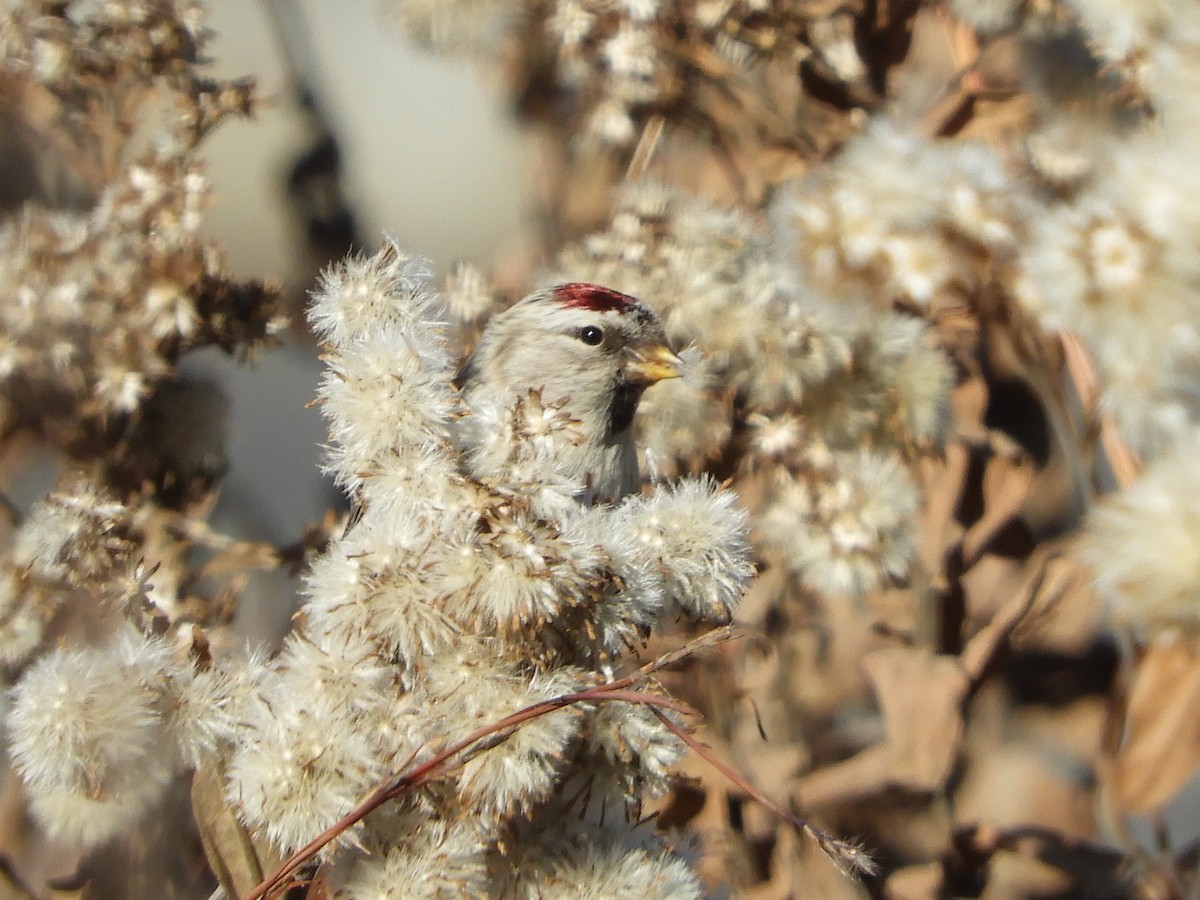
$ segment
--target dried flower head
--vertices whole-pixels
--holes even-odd
[[[729,494],[702,480],[613,504],[584,504],[545,471],[558,441],[570,441],[578,424],[539,393],[510,392],[494,409],[476,405],[471,414],[520,439],[499,443],[502,458],[478,479],[475,455],[496,449],[464,439],[440,300],[429,287],[425,264],[389,245],[373,257],[347,261],[324,275],[309,316],[326,343],[329,374],[320,388],[332,441],[330,468],[356,493],[356,517],[313,566],[297,628],[266,675],[256,680],[227,767],[227,796],[247,824],[282,850],[295,849],[348,811],[374,781],[530,705],[585,688],[612,674],[667,609],[700,621],[726,621],[751,575],[743,516]],[[434,895],[450,886],[515,884],[525,877],[519,869],[555,865],[551,846],[521,862],[504,850],[516,829],[559,821],[571,811],[574,786],[604,777],[614,801],[632,809],[664,788],[681,743],[657,718],[637,705],[621,704],[601,710],[578,704],[488,737],[413,792],[341,836],[341,843],[379,849],[378,859],[341,857],[346,884],[380,886],[402,865],[415,866]],[[602,828],[584,817],[579,833]]]
[[[1096,590],[1104,598],[1115,621],[1155,632],[1176,628],[1190,634],[1200,629],[1200,545],[1196,521],[1200,514],[1189,486],[1196,483],[1195,453],[1200,443],[1193,428],[1189,437],[1151,463],[1133,485],[1101,502],[1089,515],[1078,553],[1091,569]]]
[[[770,101],[779,87],[770,74],[797,69],[803,62],[816,80],[849,95],[852,103],[865,104],[877,99],[861,51],[865,35],[900,27],[911,11],[889,10],[887,15],[866,15],[857,4],[831,7],[819,4],[746,0],[717,3],[689,0],[667,3],[634,0],[615,4],[601,0],[562,0],[545,6],[516,0],[459,0],[435,4],[424,0],[393,0],[389,8],[415,39],[444,51],[490,53],[511,46],[503,37],[523,36],[514,79],[521,84],[537,78],[556,100],[530,110],[562,119],[567,131],[592,148],[622,148],[632,143],[649,117],[659,115],[686,127],[701,121],[712,128],[726,129],[737,112],[766,136],[779,132],[778,114]],[[799,106],[797,121],[814,122],[832,119],[832,110],[818,98],[804,94],[779,97]]]
[[[779,471],[773,497],[758,523],[765,540],[779,551],[781,559],[811,588],[822,593],[864,594],[903,576],[915,549],[914,519],[919,499],[914,485],[897,458],[864,451],[833,454],[826,465],[797,476]]]
[[[1136,133],[1112,144],[1112,154],[1096,174],[1103,175],[1069,201],[1051,206],[1036,221],[1034,233],[1020,260],[1022,279],[1016,296],[1050,328],[1076,331],[1089,344],[1102,380],[1102,404],[1119,419],[1124,435],[1142,452],[1151,456],[1183,437],[1200,415],[1193,388],[1200,345],[1200,331],[1195,324],[1195,288],[1200,279],[1188,238],[1200,224],[1189,194],[1197,175],[1178,145],[1187,129],[1177,134],[1168,129]]]
[[[215,81],[200,73],[198,61],[205,34],[193,9],[162,0],[153,3],[107,4],[75,16],[62,4],[39,16],[30,8],[13,8],[0,19],[1,69],[11,92],[26,99],[11,107],[22,128],[49,148],[45,165],[60,169],[60,181],[75,186],[70,197],[31,195],[22,211],[0,224],[0,332],[0,412],[5,428],[31,426],[64,444],[78,422],[101,434],[101,423],[134,413],[184,350],[214,344],[231,351],[261,343],[282,327],[274,290],[258,283],[237,283],[226,277],[217,247],[199,232],[209,187],[193,148],[222,119],[252,110],[252,84]],[[141,117],[151,129],[155,95],[164,96],[172,113],[155,133],[148,149],[132,139]]]
[[[772,211],[775,245],[790,275],[791,290],[800,295],[852,298],[861,303],[897,302],[921,308],[959,305],[991,277],[992,269],[1012,257],[1020,237],[1024,194],[1010,190],[1011,181],[995,154],[985,146],[959,142],[932,142],[885,120],[876,120],[830,164],[781,191]]]
[[[31,666],[13,691],[8,724],[12,757],[29,790],[34,814],[52,835],[93,846],[124,830],[141,817],[161,797],[177,765],[172,741],[167,740],[163,682],[169,667],[169,650],[163,642],[125,631],[104,647],[54,651]]]

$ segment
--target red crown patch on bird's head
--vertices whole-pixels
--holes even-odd
[[[576,282],[559,285],[553,289],[554,296],[564,305],[572,308],[583,309],[597,312],[622,311],[640,307],[641,303],[636,298],[596,284]]]

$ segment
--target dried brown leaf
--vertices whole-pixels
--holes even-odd
[[[737,896],[743,900],[864,900],[869,895],[861,884],[846,878],[812,842],[805,840],[788,827],[780,827],[768,863],[768,880],[752,888],[739,891]]]
[[[1036,606],[1045,609],[1054,605],[1076,582],[1076,566],[1049,544],[1041,546],[1027,564],[1027,587],[1012,591],[988,623],[971,637],[959,657],[960,668],[972,682],[979,682],[986,674],[989,664],[999,649]]]
[[[939,900],[944,894],[944,873],[942,864],[937,862],[915,865],[899,869],[890,876],[885,883],[883,896],[888,900]]]
[[[970,764],[955,795],[955,814],[960,824],[1012,830],[1016,835],[1025,830],[1042,830],[1060,840],[1085,838],[1095,832],[1094,800],[1089,769],[1085,760],[1076,758],[1048,741],[1040,745],[1008,735],[992,742],[972,739]]]
[[[193,777],[191,797],[193,814],[199,829],[205,853],[211,868],[228,897],[242,897],[263,880],[264,873],[271,871],[278,866],[280,859],[265,843],[255,841],[245,827],[240,823],[225,797],[222,777],[215,768],[199,767]]]
[[[987,886],[980,895],[981,900],[1004,900],[1021,897],[1071,896],[1075,881],[1063,871],[1028,853],[1002,850],[993,855],[988,868]]]
[[[984,505],[982,515],[967,531],[963,539],[963,556],[965,565],[970,566],[997,536],[1021,511],[1033,482],[1036,473],[1031,461],[1022,456],[1011,457],[998,455],[990,458],[985,465],[982,482],[982,488]]]
[[[955,429],[960,439],[976,444],[984,444],[987,440],[986,415],[990,400],[990,393],[986,380],[977,373],[965,379],[952,390],[950,400],[954,416]],[[952,317],[947,314],[945,323],[939,329],[944,333],[952,329],[956,330],[955,342],[963,348],[961,355],[974,349],[977,337],[971,330],[971,320],[965,317]]]
[[[1072,332],[1066,331],[1059,334],[1068,371],[1084,409],[1091,411],[1098,405],[1101,387],[1099,377],[1089,351],[1081,338]],[[1118,484],[1123,487],[1132,483],[1141,469],[1141,460],[1116,429],[1111,416],[1106,415],[1101,418],[1101,441]]]
[[[1176,640],[1151,643],[1135,664],[1126,707],[1124,739],[1108,771],[1113,801],[1125,813],[1142,813],[1160,808],[1188,781],[1200,765],[1200,717],[1195,714],[1200,705],[1200,648],[1192,641]]]
[[[887,743],[880,743],[859,752],[841,762],[820,768],[806,775],[797,782],[793,790],[793,799],[800,808],[821,808],[841,803],[859,801],[882,793],[889,786],[892,767],[892,755]]]
[[[870,652],[863,664],[881,707],[887,737],[884,743],[866,749],[844,761],[821,769],[800,780],[793,795],[801,805],[818,805],[866,797],[894,786],[917,792],[933,792],[943,786],[959,753],[963,730],[961,705],[969,685],[955,658],[908,647],[887,647]]]
[[[892,759],[890,777],[893,783],[916,790],[935,790],[944,783],[958,754],[963,730],[961,705],[968,683],[955,658],[915,648],[894,647],[876,650],[863,662],[880,703]]]

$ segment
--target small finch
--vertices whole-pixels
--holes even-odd
[[[509,411],[523,403],[539,403],[543,411],[571,424],[541,457],[555,470],[551,473],[581,486],[577,498],[586,504],[614,501],[637,490],[640,479],[631,423],[644,390],[658,381],[680,376],[682,362],[669,346],[663,327],[654,312],[637,299],[595,284],[567,283],[532,293],[490,321],[458,379],[462,400],[469,413],[462,426],[470,474],[481,478],[500,475],[522,449],[512,442],[530,439],[527,431],[503,428],[496,411]]]

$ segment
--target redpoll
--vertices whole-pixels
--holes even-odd
[[[505,476],[546,481],[552,476],[569,480],[572,493],[585,503],[612,501],[637,490],[639,482],[637,455],[630,426],[644,390],[657,381],[680,376],[681,359],[671,350],[658,316],[639,300],[595,284],[569,283],[534,292],[491,320],[458,378],[463,401],[470,414],[462,425],[469,472],[479,478]]]

